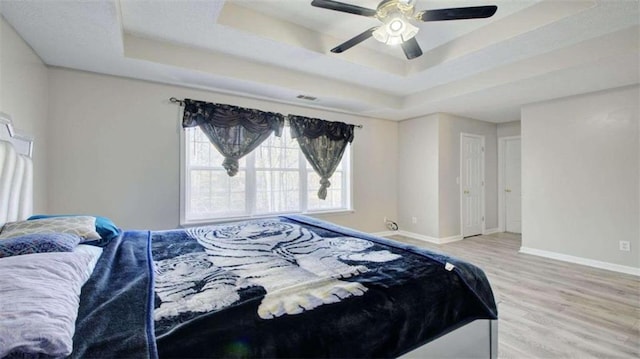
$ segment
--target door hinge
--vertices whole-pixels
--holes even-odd
[[[482,216],[482,220],[484,223],[485,218],[486,217]]]
[[[482,152],[486,151],[485,150],[484,146],[482,147],[481,148]]]

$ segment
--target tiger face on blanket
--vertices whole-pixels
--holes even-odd
[[[349,297],[362,295],[368,290],[362,283],[342,280],[368,271],[366,262],[386,262],[395,260],[401,257],[386,250],[368,250],[375,244],[366,240],[350,237],[336,237],[324,238],[301,226],[274,219],[230,225],[221,225],[191,228],[185,231],[204,248],[206,255],[201,258],[211,263],[212,267],[207,267],[206,274],[194,274],[199,282],[208,281],[207,285],[198,285],[200,293],[195,293],[192,286],[181,284],[190,288],[185,295],[191,297],[207,298],[214,300],[220,296],[201,294],[221,287],[209,282],[226,277],[226,291],[256,284],[267,291],[258,308],[258,315],[264,319],[296,314],[327,304],[338,302]],[[165,266],[164,274],[157,276],[156,281],[171,280],[190,280],[184,276],[172,274],[172,266]],[[176,292],[167,293],[157,286],[156,290],[164,302],[166,297],[168,308],[175,300],[184,302],[184,298],[176,298]],[[216,274],[218,269],[227,271],[237,278],[233,283],[228,282],[229,277]],[[225,307],[228,303],[209,303],[199,310]],[[359,262],[358,266],[349,264],[344,261]],[[163,313],[177,314],[174,309]],[[156,315],[163,310],[162,305],[156,311]],[[170,285],[166,288],[176,288]]]

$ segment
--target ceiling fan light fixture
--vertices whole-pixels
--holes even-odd
[[[312,0],[311,5],[316,7],[378,19],[383,24],[371,28],[361,33],[332,49],[331,53],[341,53],[366,40],[373,36],[377,41],[390,45],[400,45],[407,59],[411,60],[423,54],[419,44],[415,37],[419,29],[416,25],[423,22],[474,19],[479,19],[491,17],[496,13],[497,9],[496,5],[447,8],[428,10],[416,11],[415,7],[417,0],[381,0],[375,9],[367,8],[335,0]]]
[[[402,30],[404,27],[405,26],[403,21],[399,19],[393,19],[389,24],[389,30],[396,33]]]
[[[373,37],[378,41],[388,45],[398,45],[414,37],[418,33],[419,28],[410,23],[400,15],[393,16],[390,16],[385,20],[383,25],[373,32]]]

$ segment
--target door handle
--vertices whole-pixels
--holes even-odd
[[[511,192],[511,190],[509,189],[505,189],[505,192]]]
[[[464,194],[468,194],[471,192],[468,190],[464,190]]]

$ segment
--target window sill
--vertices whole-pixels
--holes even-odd
[[[228,217],[222,218],[215,218],[199,220],[185,221],[181,221],[180,226],[181,228],[217,224],[237,221],[259,219],[270,218],[282,215],[300,214],[302,215],[315,216],[344,215],[356,213],[354,209],[336,209],[338,210],[314,211],[303,212],[283,213],[277,213],[261,215]]]
[[[340,209],[338,210],[318,211],[313,211],[301,213],[301,214],[306,215],[313,216],[320,215],[318,216],[331,215],[344,215],[356,213],[354,209]]]

